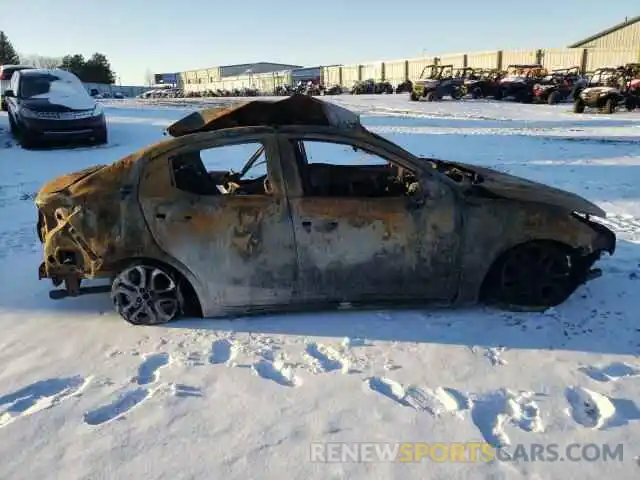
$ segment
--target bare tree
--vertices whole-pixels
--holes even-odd
[[[155,84],[155,78],[154,74],[151,70],[150,68],[147,68],[145,72],[145,83],[147,86],[151,86]]]
[[[62,63],[62,58],[54,57],[43,56],[35,54],[20,54],[21,64],[32,66],[39,68],[47,68],[47,69],[59,67]]]

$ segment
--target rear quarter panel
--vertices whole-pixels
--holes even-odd
[[[502,253],[515,246],[532,240],[553,240],[575,248],[584,247],[590,248],[595,237],[595,232],[588,226],[573,218],[567,209],[540,204],[498,199],[475,199],[469,199],[463,209],[463,223],[461,239],[462,249],[461,262],[462,272],[459,301],[463,303],[476,301],[482,283],[490,268]]]

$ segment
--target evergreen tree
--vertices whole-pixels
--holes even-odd
[[[10,41],[8,39],[6,35],[3,31],[0,31],[0,65],[7,64],[19,64],[20,60],[19,57]]]

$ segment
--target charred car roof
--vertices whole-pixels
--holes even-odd
[[[232,128],[258,126],[268,126],[272,127],[298,125],[321,126],[330,126],[342,129],[359,130],[364,130],[358,115],[349,110],[332,103],[321,101],[310,96],[297,94],[283,100],[277,101],[254,100],[229,106],[223,106],[204,109],[190,114],[174,123],[167,128],[167,132],[174,137],[179,137],[190,134],[213,131]]]

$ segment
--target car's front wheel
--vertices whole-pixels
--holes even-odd
[[[94,138],[94,144],[97,145],[103,145],[108,143],[108,135],[107,128],[105,127],[96,132],[96,134]]]
[[[14,128],[15,128],[15,135],[18,141],[22,148],[27,149],[32,149],[38,147],[40,144],[40,138],[31,131],[23,126],[20,126],[16,124]]]
[[[577,285],[570,254],[565,246],[549,241],[535,241],[519,245],[505,253],[493,266],[483,286],[483,296],[485,301],[506,306],[513,306],[523,308],[546,308],[558,305],[569,297]]]
[[[126,268],[115,277],[111,290],[111,297],[117,312],[128,322],[135,325],[155,325],[167,323],[177,318],[183,311],[184,301],[177,275],[167,268],[151,264],[139,263]]]

